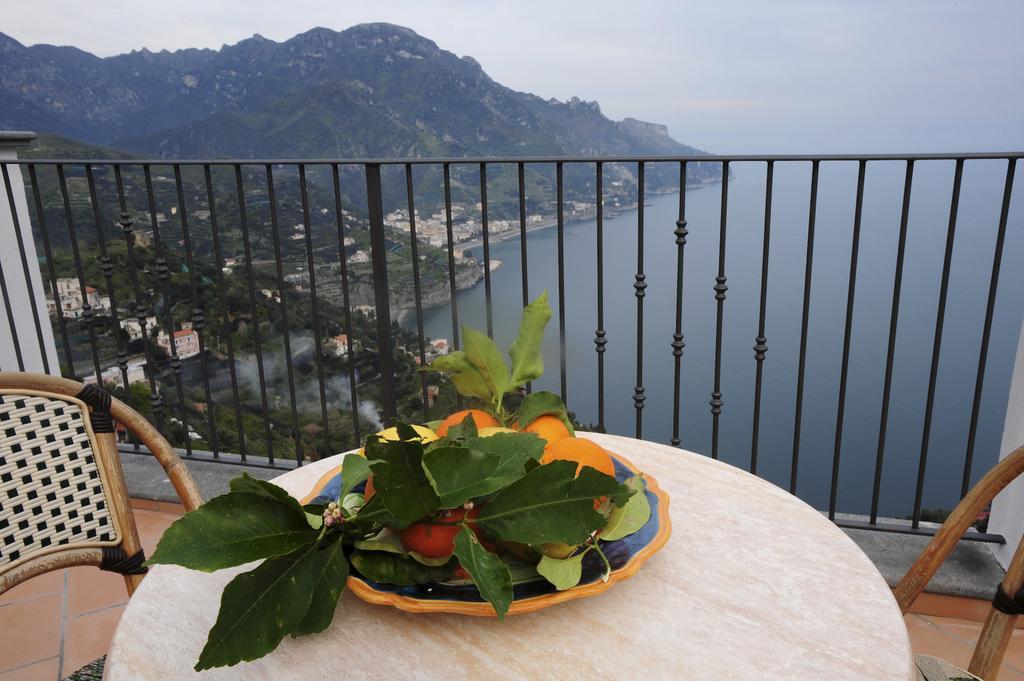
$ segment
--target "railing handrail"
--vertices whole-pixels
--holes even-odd
[[[551,156],[489,156],[394,158],[261,158],[203,159],[148,158],[128,159],[82,158],[24,158],[4,160],[4,163],[24,165],[83,164],[112,165],[294,165],[432,165],[445,164],[454,165],[486,163],[490,164],[547,163],[615,163],[744,162],[791,161],[795,162],[826,161],[851,161],[1004,160],[1024,158],[1024,150],[1014,151],[956,152],[811,154],[702,154],[680,155]]]

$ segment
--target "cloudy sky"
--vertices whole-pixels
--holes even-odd
[[[317,25],[340,30],[361,22],[385,21],[408,26],[448,50],[476,58],[493,78],[508,86],[547,97],[596,99],[613,119],[629,116],[667,124],[676,139],[715,152],[886,151],[1024,149],[1024,2],[979,0],[719,1],[644,0],[580,2],[461,0],[334,1],[298,0],[176,0],[172,2],[5,0],[0,30],[25,43],[70,44],[104,57],[147,46],[150,50],[221,46],[259,33],[278,42]]]

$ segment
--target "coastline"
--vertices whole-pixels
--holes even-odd
[[[473,251],[475,256],[478,251],[482,262],[482,249],[483,243],[482,238],[464,242],[456,242],[453,247],[465,251]],[[608,219],[617,217],[628,212],[637,210],[639,204],[635,202],[626,206],[610,209],[606,207],[604,211],[604,218]],[[508,240],[520,237],[523,231],[522,229],[514,229],[495,234],[489,234],[489,243]],[[563,220],[566,225],[594,220],[598,217],[595,209]],[[526,233],[548,229],[557,226],[557,218],[524,228]],[[687,185],[686,190],[698,190],[714,184],[719,184],[720,180],[709,182],[704,182]],[[650,192],[649,195],[655,195],[678,194],[678,189],[668,191],[658,192]]]
[[[474,257],[478,257],[481,267],[481,276],[470,288],[474,287],[482,281],[484,265],[482,251],[483,242],[481,238],[471,241],[454,243],[453,248],[465,252],[471,252]],[[489,234],[489,244],[496,242],[520,238],[523,232],[521,229],[513,229],[497,234]],[[399,308],[392,313],[392,318],[400,325],[404,325],[409,315],[415,313],[415,304]],[[596,220],[597,213],[596,209],[564,219],[565,225]],[[637,211],[638,204],[634,203],[628,206],[610,209],[606,208],[604,212],[604,218],[614,218],[631,211]],[[524,228],[526,233],[541,231],[558,226],[557,218]],[[704,182],[687,185],[686,190],[699,190],[711,185],[720,183],[720,179],[710,182]],[[424,310],[449,304],[449,298],[435,303],[421,305]],[[678,194],[678,189],[659,192],[649,192],[651,196]],[[491,259],[491,272],[496,271],[502,264],[501,260]]]

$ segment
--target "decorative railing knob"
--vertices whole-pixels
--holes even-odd
[[[709,402],[710,407],[711,405],[711,413],[714,415],[719,415],[722,411],[722,407],[724,403],[722,399],[722,392],[714,392],[711,394],[712,398]]]
[[[715,299],[719,301],[724,301],[726,298],[726,293],[728,289],[726,285],[727,277],[719,275],[721,276],[716,277],[716,284],[713,288],[715,292]]]
[[[595,338],[594,342],[596,347],[596,352],[600,353],[604,353],[607,349],[605,347],[607,343],[606,334],[605,330],[601,329],[597,329],[595,333]]]
[[[766,342],[766,338],[762,336],[758,336],[755,340],[755,344],[753,348],[755,355],[755,360],[759,362],[764,361],[767,349]]]
[[[637,409],[642,409],[644,405],[646,398],[645,391],[645,387],[639,385],[635,386],[633,398],[634,402],[634,407]]]
[[[641,298],[645,297],[645,289],[647,288],[646,275],[642,273],[635,274],[635,282],[633,286],[635,290],[635,295],[637,298]]]
[[[104,256],[100,258],[100,268],[105,278],[109,280],[112,276],[113,270],[113,266],[112,259],[108,256]]]
[[[682,246],[686,244],[688,232],[686,220],[681,219],[676,221],[676,228],[674,232],[676,238],[675,241],[677,245]]]
[[[671,346],[673,350],[672,353],[674,357],[678,358],[682,357],[685,346],[686,346],[683,334],[679,333],[673,335],[673,339]]]
[[[122,212],[120,215],[119,225],[126,236],[130,236],[132,234],[133,226],[133,222],[130,216],[127,212]]]

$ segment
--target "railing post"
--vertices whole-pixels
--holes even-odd
[[[397,413],[394,383],[394,372],[393,351],[386,256],[387,250],[384,229],[380,164],[365,164],[372,269],[373,275],[378,353],[378,362],[380,374],[382,407],[385,424],[389,425]]]
[[[1006,538],[1006,544],[992,546],[993,551],[1002,566],[1006,568],[1024,532],[1024,477],[1020,477],[1003,490],[993,501],[988,531],[992,533],[1001,534]],[[1004,458],[1024,443],[1024,325],[1022,325],[1010,387],[1000,451],[1000,459]]]
[[[0,242],[6,246],[0,250],[0,269],[2,273],[4,314],[0,316],[0,370],[7,371],[21,370],[60,375],[60,366],[48,313],[45,295],[20,167],[16,164],[3,166],[3,180],[0,185]],[[30,132],[0,131],[0,164],[18,159],[18,150],[27,148],[36,135]]]

